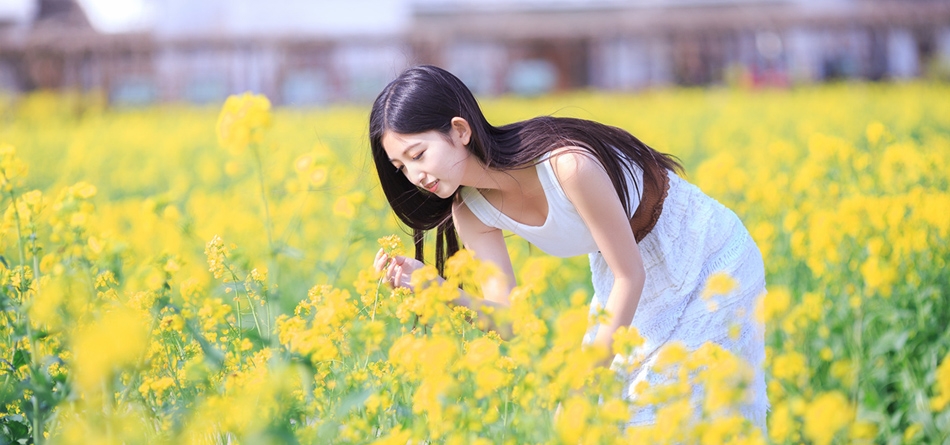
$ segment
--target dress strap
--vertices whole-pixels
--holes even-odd
[[[478,190],[472,187],[460,187],[459,192],[463,201],[470,211],[483,223],[492,227],[500,227],[502,220],[502,214],[485,199]]]

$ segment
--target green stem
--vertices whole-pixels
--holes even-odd
[[[245,285],[245,296],[247,300],[251,310],[252,315],[254,319],[256,329],[261,339],[264,340],[270,338],[264,336],[256,311],[254,307],[254,303],[251,299]]]
[[[242,316],[240,310],[240,304],[239,297],[235,297],[234,300],[236,315],[237,322],[238,326],[238,336],[240,341],[239,344],[243,341],[243,329]],[[240,348],[238,348],[238,354],[241,355]]]
[[[42,428],[42,424],[37,413],[39,413],[39,406],[37,396],[36,398],[35,394],[31,397],[33,412],[34,410],[33,427],[33,440],[36,445],[41,445],[43,439]]]
[[[274,258],[274,249],[268,200],[267,201],[262,161],[259,150],[256,144],[251,146],[251,150],[255,158],[257,169],[261,200],[264,213],[264,224],[267,237],[269,253],[270,258]]]
[[[509,420],[508,416],[509,402],[510,390],[505,392],[504,404],[504,408],[502,436],[503,441],[505,439]]]
[[[9,194],[16,224],[18,252],[19,256],[21,289],[17,290],[19,294],[21,303],[23,303],[25,290],[22,288],[25,278],[26,251],[23,243],[21,221],[17,205],[16,196],[11,188]],[[33,413],[33,424],[32,432],[34,444],[41,445],[43,441],[42,428],[42,415],[40,411],[38,400],[34,391],[31,398]],[[29,319],[24,320],[27,334],[27,338],[30,345],[30,373],[33,374],[33,381],[38,381],[36,373],[37,367],[36,356],[37,350],[32,333],[32,327]]]
[[[345,264],[348,259],[349,249],[347,249],[337,260],[334,265],[333,275],[328,277],[330,285],[335,285],[340,275]],[[352,235],[354,223],[352,221],[348,226],[344,239],[347,240],[347,245],[352,247],[354,239]]]
[[[269,205],[267,197],[262,158],[260,154],[260,147],[256,144],[252,144],[251,150],[255,158],[257,169],[260,194],[264,216],[264,222],[268,248],[268,281],[276,283],[279,277],[279,269],[277,264],[276,251],[273,239],[273,235],[272,222],[269,210]],[[270,300],[268,293],[271,292],[272,286],[267,286],[267,291],[262,293],[265,303],[265,312],[268,337],[261,336],[262,340],[266,338],[269,340],[273,322]],[[259,324],[257,324],[259,335],[261,330]],[[257,323],[257,318],[255,314],[255,322]]]
[[[128,399],[133,390],[138,388],[139,385],[132,383],[140,379],[142,374],[141,370],[144,368],[148,355],[148,351],[144,351],[139,357],[136,362],[136,366],[135,368],[138,375],[137,377],[133,377],[129,385],[127,385],[119,395],[115,403],[120,406]],[[155,327],[156,321],[154,317],[152,317],[149,323],[148,332],[151,333]],[[150,410],[154,409],[147,403],[146,404]],[[167,353],[167,344],[165,344],[166,348],[166,355]],[[174,372],[171,376],[175,377]]]
[[[112,415],[113,411],[112,406],[112,402],[113,398],[111,389],[112,385],[103,378],[100,381],[102,396],[102,407],[104,415],[103,423],[104,423],[106,431],[106,436],[111,443],[114,436],[112,425]]]
[[[371,316],[371,320],[375,321],[375,317],[378,304],[379,296],[379,289],[380,289],[383,278],[381,276],[377,283],[374,300],[372,313]]]
[[[14,218],[16,223],[17,239],[20,267],[24,266],[26,262],[26,252],[22,240],[22,232],[20,218],[16,201],[16,197],[13,192],[13,190],[9,190],[9,194],[12,204],[11,204],[14,214]],[[22,268],[21,270],[21,281],[22,277]]]
[[[860,393],[859,374],[861,372],[862,358],[864,354],[863,347],[863,338],[862,334],[864,330],[863,322],[864,300],[856,310],[853,332],[856,352],[854,366],[852,366],[851,374],[852,374],[851,402],[854,406],[858,406]]]
[[[254,307],[254,303],[251,299],[246,285],[245,285],[243,280],[239,280],[235,272],[229,266],[225,266],[230,274],[231,274],[233,282],[240,283],[244,290],[244,293],[247,300],[254,320],[255,326],[261,339],[265,339],[256,311]],[[238,314],[239,322],[239,330],[241,329],[240,324],[240,313]],[[243,333],[240,338],[243,340]],[[235,293],[237,294],[237,289],[235,289]],[[236,303],[239,299],[235,299]]]

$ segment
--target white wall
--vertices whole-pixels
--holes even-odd
[[[888,72],[893,78],[904,79],[912,77],[917,75],[919,70],[918,63],[918,54],[915,40],[911,32],[905,29],[893,29],[888,34],[887,44],[888,62]]]
[[[409,23],[410,13],[408,0],[268,0],[155,0],[154,30],[160,37],[191,36],[246,36],[269,35],[285,36],[289,35],[316,36],[374,35],[401,33]]]

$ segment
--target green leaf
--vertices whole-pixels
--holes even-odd
[[[365,389],[358,392],[348,394],[341,402],[335,411],[335,416],[338,418],[343,418],[352,410],[363,406],[368,398],[375,392],[373,389]]]
[[[22,349],[18,349],[15,353],[13,359],[13,367],[17,369],[22,366],[30,363],[30,356],[28,351]]]
[[[907,341],[909,336],[908,331],[888,331],[876,340],[870,350],[870,356],[874,357],[885,354],[892,351],[896,352],[903,348]]]
[[[275,248],[275,253],[279,255],[283,255],[289,258],[296,260],[302,260],[304,257],[304,253],[301,249],[285,244],[281,244]]]
[[[28,420],[21,415],[9,415],[0,417],[0,443],[29,443],[30,427]]]

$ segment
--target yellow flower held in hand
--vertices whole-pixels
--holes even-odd
[[[383,248],[386,254],[390,256],[399,255],[404,255],[404,249],[402,241],[397,235],[390,235],[383,237],[379,238],[377,241],[381,248]]]

